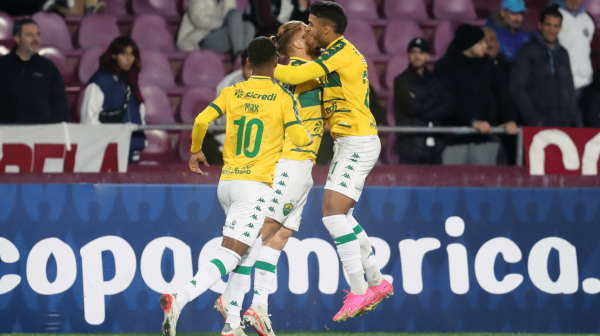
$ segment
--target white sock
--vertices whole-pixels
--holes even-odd
[[[215,258],[209,262],[205,263],[198,271],[191,281],[183,287],[189,296],[188,302],[193,300],[199,296],[218,281],[219,279],[233,270],[236,266],[241,257],[236,253],[224,247],[220,247],[218,252]]]
[[[229,290],[227,301],[227,307],[228,311],[226,323],[230,323],[231,328],[237,328],[240,324],[241,308],[242,308],[245,295],[250,283],[250,275],[253,265],[261,251],[262,245],[262,239],[257,239],[254,243],[241,258],[239,265],[230,273],[227,289]]]
[[[324,224],[335,242],[337,251],[343,266],[350,278],[350,282],[351,292],[358,295],[362,295],[366,292],[367,284],[364,278],[364,271],[362,267],[360,249],[360,244],[356,236],[351,227],[346,215],[335,215],[322,218]]]
[[[175,293],[175,300],[180,308],[182,309],[190,300],[189,299],[189,294],[183,289],[182,289]]]
[[[255,270],[254,293],[252,304],[262,305],[266,310],[268,305],[268,298],[271,287],[276,276],[275,272],[277,263],[282,252],[265,245],[262,249],[257,261],[255,264]]]
[[[378,266],[376,258],[371,246],[371,244],[367,234],[353,216],[353,212],[354,208],[351,208],[347,214],[347,218],[356,235],[360,245],[361,259],[362,264],[369,286],[376,286],[380,284],[383,279],[383,276]]]

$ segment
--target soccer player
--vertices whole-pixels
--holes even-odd
[[[207,166],[205,157],[201,150],[204,137],[209,124],[223,114],[227,114],[226,137],[224,148],[224,165],[217,191],[218,197],[226,215],[226,220],[223,229],[223,242],[215,258],[201,267],[191,281],[175,294],[163,294],[159,300],[164,312],[163,333],[168,336],[176,336],[176,326],[180,313],[186,304],[202,294],[222,277],[229,273],[245,258],[251,253],[248,247],[253,245],[263,224],[265,213],[263,201],[271,195],[271,187],[276,164],[284,143],[284,131],[288,134],[293,144],[300,147],[312,144],[312,137],[302,126],[297,114],[296,101],[291,93],[272,80],[277,61],[276,45],[267,37],[260,37],[253,40],[248,47],[248,57],[253,73],[249,80],[223,89],[218,97],[196,118],[192,135],[191,157],[189,163],[190,170],[199,174],[204,174],[199,167],[200,162]],[[225,324],[221,335],[228,336],[243,336],[238,316],[237,321]]]
[[[360,52],[346,39],[342,36],[347,26],[347,18],[341,5],[328,1],[312,3],[307,34],[314,39],[317,46],[326,50],[315,60],[299,66],[278,66],[275,72],[275,77],[284,83],[297,84],[326,75],[323,92],[325,116],[328,120],[332,136],[335,140],[334,153],[325,187],[322,212],[324,216],[322,220],[335,242],[339,257],[349,277],[351,290],[346,297],[342,309],[334,316],[333,321],[341,321],[373,309],[384,298],[393,294],[393,286],[384,279],[379,269],[366,233],[352,215],[354,205],[359,199],[367,176],[375,164],[380,154],[381,146],[377,133],[377,126],[369,107],[369,85],[366,61]],[[364,278],[366,272],[367,283]]]
[[[251,266],[255,266],[254,295],[252,305],[244,314],[244,320],[262,336],[275,336],[267,311],[269,291],[276,275],[275,270],[280,254],[293,232],[298,231],[300,225],[302,212],[313,184],[311,173],[320,144],[323,131],[322,84],[315,78],[290,88],[300,105],[299,114],[303,127],[311,132],[314,140],[312,145],[298,149],[287,135],[282,154],[276,168],[272,194],[268,200],[265,222],[261,230],[263,245],[257,260],[248,258],[247,263],[235,270],[230,275],[226,291],[217,300],[214,307],[229,321],[234,320],[228,316],[235,315],[239,317],[241,305],[245,295],[245,291],[250,281]],[[299,66],[318,56],[310,38],[304,39],[306,25],[299,21],[290,21],[280,27],[277,36],[273,36],[279,55],[290,57],[291,66]]]

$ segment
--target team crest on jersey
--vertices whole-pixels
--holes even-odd
[[[241,98],[244,94],[244,93],[241,89],[237,89],[235,93],[235,95],[237,98]]]
[[[283,212],[284,216],[287,216],[293,209],[293,204],[291,203],[287,203],[284,205]]]

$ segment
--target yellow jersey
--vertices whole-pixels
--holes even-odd
[[[208,124],[223,114],[227,114],[226,135],[223,153],[224,164],[220,180],[246,180],[262,182],[272,185],[273,176],[276,164],[280,157],[284,142],[284,131],[288,128],[291,140],[298,146],[306,146],[310,141],[308,134],[302,127],[298,116],[296,100],[291,93],[268,77],[252,76],[246,81],[223,89],[218,96],[196,119],[192,136],[192,153],[201,150],[202,143]]]
[[[310,159],[315,162],[322,138],[324,127],[322,97],[322,90],[323,86],[317,79],[313,79],[306,82],[293,86],[291,90],[299,105],[298,113],[303,127],[311,133],[314,143],[306,147],[299,148],[293,144],[287,133],[281,158],[301,161]],[[292,57],[290,61],[290,66],[299,66],[308,62],[300,58]]]
[[[325,76],[325,81],[323,85],[323,99],[325,118],[329,122],[331,133],[334,138],[338,136],[361,136],[377,134],[377,125],[369,107],[369,85],[367,64],[362,54],[347,40],[342,35],[329,45],[325,51],[315,60],[299,66],[277,66],[275,73],[275,77],[282,82],[292,84],[299,84],[315,78]]]

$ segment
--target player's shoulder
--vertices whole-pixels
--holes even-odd
[[[294,100],[294,98],[293,93],[289,90],[283,85],[282,84],[275,81],[272,82],[277,86],[277,90],[280,90],[284,99],[289,99]]]

